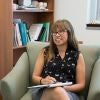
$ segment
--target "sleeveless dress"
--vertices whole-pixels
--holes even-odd
[[[45,78],[45,77],[49,75],[49,76],[53,77],[59,82],[72,82],[74,85],[76,82],[76,67],[79,54],[79,51],[72,50],[68,48],[65,53],[65,58],[64,56],[63,60],[57,52],[54,58],[53,58],[48,62],[44,64],[44,66],[43,70],[41,74],[41,77]],[[76,94],[72,92],[68,92],[68,94],[70,98],[70,100],[79,100],[77,95]]]
[[[77,83],[75,82],[76,78],[75,75],[76,77],[76,69],[77,61],[79,53],[78,51],[74,51],[74,50],[67,49],[65,55],[66,56],[62,59],[59,54],[56,54],[55,58],[52,58],[49,62],[44,65],[44,68],[41,75],[43,78],[49,75],[50,76],[54,77],[58,82],[66,82],[66,81],[74,83],[73,84]]]

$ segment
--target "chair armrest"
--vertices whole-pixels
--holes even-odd
[[[29,65],[28,56],[26,52],[24,52],[17,62],[16,64],[11,71],[11,72],[8,73],[1,81],[1,92],[2,94],[4,99],[2,100],[19,100],[20,98],[21,97],[22,97],[27,90],[27,86],[29,85]]]
[[[88,96],[87,100],[99,100],[100,98],[100,56],[99,59],[98,58],[94,66],[91,79],[89,90]]]

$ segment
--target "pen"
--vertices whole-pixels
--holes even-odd
[[[57,81],[53,81],[53,84],[57,83]]]

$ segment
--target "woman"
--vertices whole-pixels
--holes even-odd
[[[50,88],[39,89],[36,91],[38,92],[33,93],[33,100],[79,100],[78,95],[77,97],[77,92],[81,91],[84,88],[85,84],[85,65],[83,57],[78,47],[78,43],[76,40],[73,27],[69,21],[62,19],[64,20],[59,20],[54,23],[51,28],[51,36],[50,45],[42,49],[37,59],[32,77],[33,82],[37,84],[48,84],[56,82],[72,82],[73,84],[69,86],[60,87]],[[35,94],[36,94],[38,93],[39,94],[38,99]],[[37,99],[34,99],[35,96]]]

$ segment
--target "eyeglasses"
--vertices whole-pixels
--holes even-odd
[[[58,35],[62,35],[66,32],[68,31],[66,30],[60,30],[62,31],[54,32],[53,31],[52,35],[55,36],[58,34]]]

